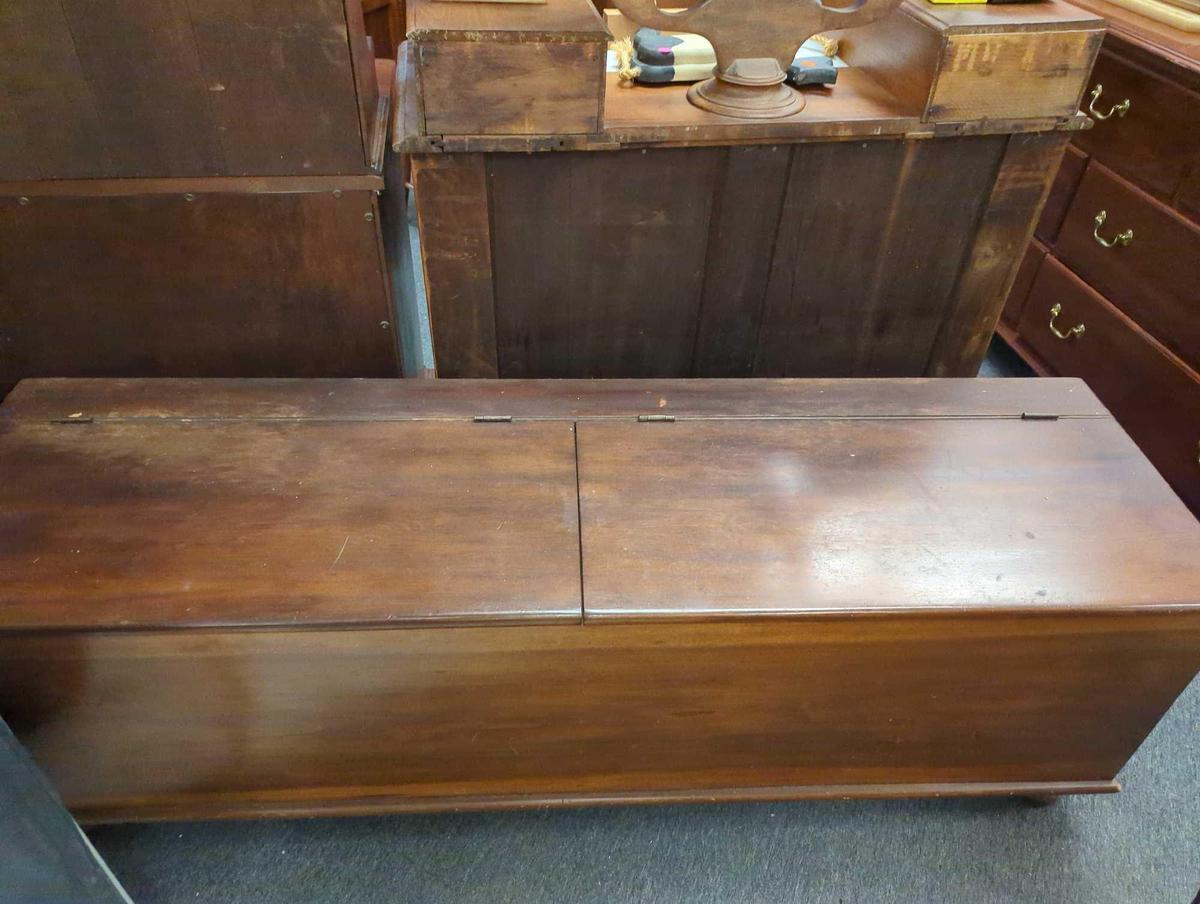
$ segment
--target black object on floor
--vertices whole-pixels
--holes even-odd
[[[3,721],[0,721],[0,902],[6,904],[128,904],[129,899],[62,804],[51,786]]]

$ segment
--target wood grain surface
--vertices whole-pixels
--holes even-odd
[[[341,192],[169,194],[78,197],[0,198],[0,392],[27,376],[390,376],[399,373],[386,275],[377,233],[377,204],[371,190]]]
[[[6,576],[0,595],[0,628],[107,628],[164,626],[347,623],[420,624],[450,621],[580,620],[580,605],[574,441],[572,424],[447,424],[412,422],[247,422],[238,420],[59,424],[22,421],[6,423],[0,436],[0,467],[7,476],[0,493],[0,569]]]
[[[0,635],[0,706],[76,815],[84,819],[197,818],[220,816],[727,799],[1114,790],[1113,777],[1196,671],[1200,621],[1191,615],[881,618],[673,625],[604,625],[403,630]]]
[[[75,412],[94,419],[125,418],[287,418],[339,420],[497,416],[570,419],[602,417],[634,418],[646,414],[709,418],[778,417],[991,417],[1018,418],[1026,412],[1088,417],[1108,414],[1081,379],[1054,379],[1035,382],[1007,379],[834,379],[560,380],[490,380],[402,381],[383,379],[240,380],[240,379],[42,379],[23,381],[0,406],[0,418],[47,420],[63,419]]]
[[[10,0],[0,10],[0,101],[8,114],[0,118],[0,180],[66,178],[367,173],[354,66],[367,57],[360,20],[349,30],[347,12],[361,20],[361,7],[338,0],[254,0],[126,0],[121,2]]]
[[[759,421],[656,424],[580,423],[579,468],[586,619],[680,618],[894,610],[1057,610],[1186,606],[1200,599],[1200,528],[1117,424],[1106,418],[1049,422],[1017,420]]]

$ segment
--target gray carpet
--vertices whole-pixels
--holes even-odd
[[[112,826],[90,830],[92,840],[137,903],[202,901],[235,904],[373,904],[377,902],[480,904],[623,904],[627,902],[686,902],[690,904],[859,904],[989,904],[1008,901],[1035,904],[1189,904],[1200,886],[1200,678],[1179,700],[1120,776],[1127,789],[1121,795],[1067,798],[1046,809],[1011,800],[876,801],[603,809],[517,813]],[[984,376],[1024,375],[1027,371],[1000,350],[988,356]]]

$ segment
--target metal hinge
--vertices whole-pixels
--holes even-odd
[[[512,416],[494,415],[477,415],[472,419],[476,423],[511,423],[513,419]]]
[[[675,422],[675,416],[663,414],[646,414],[639,415],[637,419],[639,423],[671,423]]]
[[[1054,421],[1058,420],[1060,416],[1057,414],[1042,413],[1026,412],[1022,412],[1021,417],[1022,420],[1043,420]]]

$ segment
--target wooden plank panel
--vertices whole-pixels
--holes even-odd
[[[796,146],[774,254],[754,370],[758,376],[910,376],[923,374],[942,318],[952,300],[955,280],[976,228],[1007,139],[997,136],[926,141],[837,143]]]
[[[1102,28],[1088,30],[974,34],[949,33],[942,61],[931,95],[926,119],[939,122],[1048,116],[1068,117],[1076,112],[1103,36]]]
[[[0,179],[89,178],[113,174],[113,167],[102,139],[95,101],[77,57],[71,33],[61,5],[40,0],[6,0],[0,4]]]
[[[501,376],[510,377],[686,376],[690,373],[708,243],[710,211],[722,150],[716,148],[539,155],[494,155],[488,158],[493,198],[497,332]]]
[[[1019,264],[1016,276],[1010,289],[1001,314],[1001,321],[1015,329],[1020,320],[1032,286],[1047,250],[1042,244],[1035,239],[1028,246]]]
[[[729,147],[722,163],[714,204],[692,373],[699,377],[743,377],[751,374],[781,208],[786,190],[791,152],[789,145]]]
[[[1068,136],[1064,133],[1017,134],[1009,138],[979,226],[974,230],[969,250],[949,306],[944,312],[925,372],[933,377],[970,377],[978,373],[993,333],[1057,171]]]
[[[576,134],[599,132],[606,46],[598,40],[586,43],[479,43],[463,41],[423,42],[416,44],[425,113],[424,133],[436,135],[500,134],[505,135]]]
[[[1109,782],[1196,671],[1200,631],[1195,614],[1114,617],[897,618],[734,624],[556,626],[378,631],[209,632],[89,635],[0,635],[0,705],[76,814],[82,818],[197,817],[379,808],[416,809],[691,799],[1017,791],[1033,782]]]
[[[377,237],[373,192],[357,191],[342,194],[235,194],[68,198],[0,199],[0,348],[0,386],[30,376],[391,376],[397,373],[395,342],[390,326],[391,314]]]
[[[413,182],[437,375],[443,377],[497,377],[496,322],[492,262],[492,244],[488,186],[483,154],[455,154],[414,157],[411,161]]]
[[[166,0],[62,0],[72,39],[99,116],[102,140],[116,175],[162,177],[222,174],[226,167],[211,109],[211,96],[218,86],[204,83],[186,1]]]
[[[1025,411],[1084,417],[1109,416],[1081,379],[1053,379],[1030,382],[1009,379],[801,380],[504,380],[445,380],[439,381],[347,380],[42,379],[24,381],[0,407],[0,417],[62,418],[78,410],[94,418],[238,418],[282,417],[338,419],[429,417],[471,418],[477,415],[566,418],[609,417],[657,413],[680,417],[1018,417]]]
[[[1200,534],[1192,517],[1121,429],[1110,418],[1053,421],[987,420],[677,422],[672,424],[580,422],[578,438],[586,619],[676,618],[920,610],[1024,611],[1182,606],[1200,599]]]
[[[108,629],[218,625],[408,624],[580,620],[580,602],[574,438],[572,423],[533,424],[153,421],[79,424],[10,421],[0,434],[0,465],[7,477],[0,489],[0,628]]]
[[[287,0],[186,0],[229,172],[234,175],[305,173],[359,173],[367,170],[343,0],[308,0],[300,4]]]

